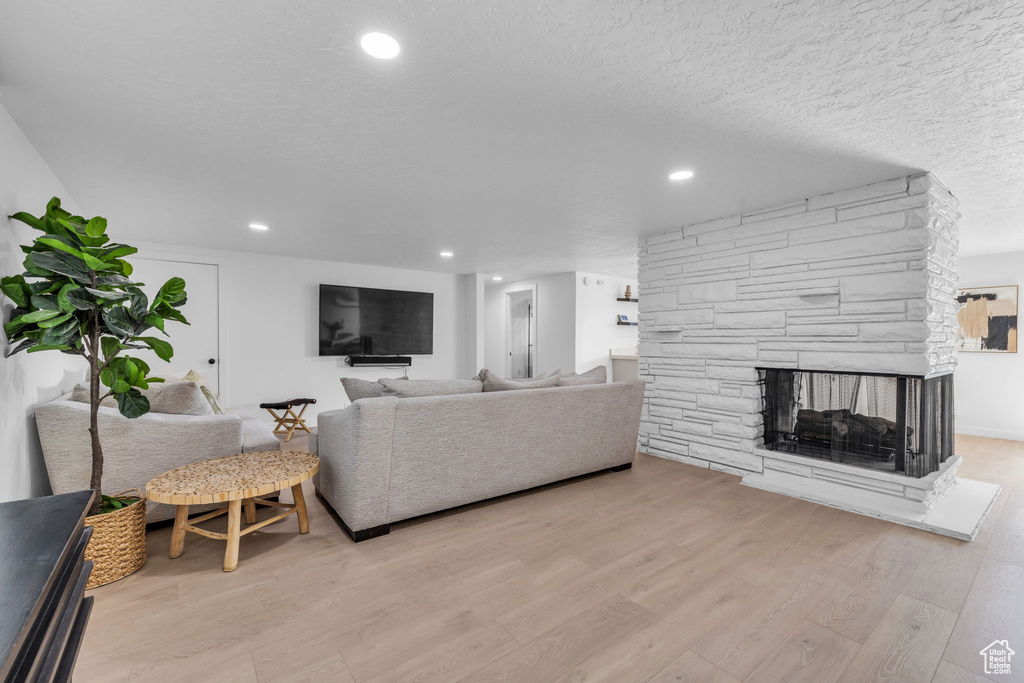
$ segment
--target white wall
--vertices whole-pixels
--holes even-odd
[[[0,502],[48,494],[50,490],[33,417],[36,406],[59,396],[85,377],[87,367],[84,360],[54,352],[31,354],[22,353],[10,358],[5,358],[9,345],[1,334],[2,356],[0,360]],[[23,272],[23,254],[18,245],[30,243],[39,233],[18,222],[9,220],[7,216],[21,210],[40,216],[51,196],[60,196],[64,207],[76,212],[77,208],[67,192],[6,111],[0,106],[0,242],[0,275],[7,276]],[[5,298],[1,298],[4,318],[14,305]]]
[[[485,342],[485,367],[504,377],[506,373],[508,352],[506,298],[507,293],[536,285],[537,337],[535,374],[559,369],[568,372],[575,368],[575,315],[576,301],[574,273],[559,273],[511,283],[492,284],[485,287],[485,313],[486,319]]]
[[[592,273],[576,272],[576,372],[584,372],[598,365],[606,365],[610,380],[612,371],[609,350],[613,348],[636,348],[638,340],[638,326],[621,326],[616,324],[618,315],[627,315],[632,322],[638,322],[638,303],[618,302],[618,297],[623,297],[626,285],[631,285],[633,298],[637,296],[637,281],[611,277]],[[585,278],[589,284],[583,284]]]
[[[248,253],[201,249],[184,249],[155,244],[139,244],[139,257],[214,263],[220,268],[221,348],[221,396],[223,405],[269,419],[265,412],[256,409],[259,403],[298,397],[316,398],[318,403],[307,410],[306,416],[344,407],[348,402],[339,378],[348,376],[369,379],[403,376],[403,369],[349,368],[342,357],[320,357],[318,353],[318,285],[329,284],[433,292],[434,296],[434,355],[414,357],[408,373],[414,379],[459,377],[462,354],[466,347],[465,318],[466,294],[460,291],[460,276],[419,271]]]
[[[1005,439],[1024,440],[1024,351],[1013,354],[991,353],[958,353],[959,364],[954,378],[957,411],[956,428],[961,433]],[[1024,285],[1024,252],[964,257],[960,259],[960,287],[1008,285]]]

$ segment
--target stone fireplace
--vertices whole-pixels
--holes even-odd
[[[956,363],[957,201],[932,175],[922,173],[698,224],[645,238],[640,244],[640,374],[647,384],[641,430],[641,449],[658,456],[743,476],[742,483],[962,538],[972,538],[999,491],[996,486],[956,478],[960,457],[954,453],[952,375]]]

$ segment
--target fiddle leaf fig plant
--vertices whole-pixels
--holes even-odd
[[[151,302],[138,283],[131,280],[133,268],[124,258],[137,252],[137,248],[112,242],[106,234],[107,220],[101,217],[86,219],[63,210],[57,197],[52,198],[41,217],[22,212],[9,216],[43,233],[29,246],[25,246],[24,273],[0,279],[0,289],[14,305],[4,325],[4,332],[11,345],[7,355],[52,351],[81,356],[88,362],[90,385],[90,426],[92,463],[90,487],[96,491],[92,515],[120,508],[111,497],[102,494],[103,454],[98,427],[98,413],[102,399],[113,396],[122,415],[133,419],[150,411],[149,401],[141,391],[164,379],[149,376],[149,364],[129,354],[131,350],[149,349],[166,362],[174,356],[170,343],[146,331],[152,330],[166,336],[166,320],[189,324],[179,310],[187,301],[184,279],[175,277],[165,282]]]

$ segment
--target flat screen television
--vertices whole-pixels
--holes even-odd
[[[428,355],[433,353],[433,293],[390,290],[321,284],[319,292],[319,352],[320,356],[375,355]]]

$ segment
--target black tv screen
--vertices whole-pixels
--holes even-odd
[[[389,290],[320,284],[319,298],[319,350],[321,356],[374,355],[428,355],[433,353],[433,293]]]

